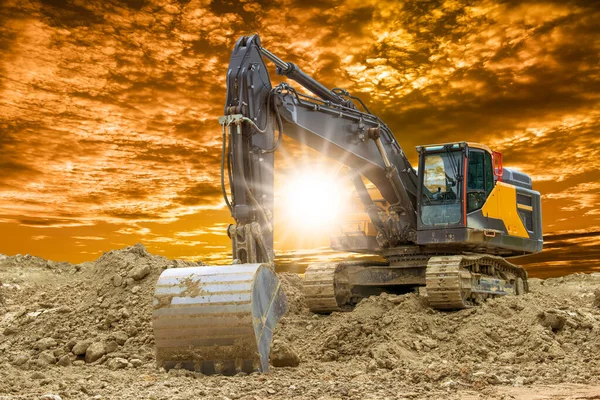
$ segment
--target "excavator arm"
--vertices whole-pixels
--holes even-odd
[[[414,243],[416,238],[416,208],[417,176],[389,128],[363,105],[364,111],[360,111],[352,100],[361,101],[340,89],[330,90],[303,72],[294,64],[283,61],[261,46],[259,37],[256,35],[239,39],[233,51],[227,75],[227,94],[225,114],[220,120],[223,127],[227,169],[233,200],[228,199],[223,181],[223,193],[237,223],[228,229],[233,242],[233,257],[241,262],[273,262],[273,237],[272,230],[274,153],[284,134],[331,158],[340,161],[351,169],[352,180],[372,222],[378,231],[378,241],[382,248]],[[311,96],[299,92],[285,82],[272,88],[263,56],[276,64],[278,73],[294,80],[315,95]],[[366,190],[362,177],[366,178],[376,186],[390,206],[385,210],[374,203]],[[275,138],[275,131],[279,131],[279,137]]]

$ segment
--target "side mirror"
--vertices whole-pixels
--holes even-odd
[[[492,154],[493,173],[496,178],[497,181],[502,181],[503,168],[502,163],[502,154],[498,152],[493,151]]]

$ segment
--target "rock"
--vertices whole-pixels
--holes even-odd
[[[20,366],[23,365],[29,361],[29,356],[28,356],[25,354],[20,354],[16,356],[13,361],[12,364],[16,366]]]
[[[116,331],[112,333],[111,338],[112,338],[120,345],[124,345],[128,338],[129,338],[128,334],[123,331]]]
[[[69,351],[71,351],[76,344],[77,344],[77,340],[75,339],[71,339],[66,343],[65,348]]]
[[[58,360],[57,365],[66,367],[71,365],[71,360],[69,356],[68,355],[64,355]]]
[[[75,366],[81,366],[85,365],[85,361],[83,360],[76,360],[72,362],[72,365]]]
[[[367,368],[367,372],[373,372],[377,370],[377,364],[375,360],[371,359],[367,365],[366,370]]]
[[[56,359],[53,354],[48,351],[45,351],[39,354],[38,358],[39,362],[43,363],[43,364],[47,365],[56,363]]]
[[[107,364],[108,367],[113,370],[123,369],[127,367],[129,363],[126,359],[117,357],[109,360]]]
[[[123,281],[123,277],[122,277],[119,275],[114,275],[112,279],[113,286],[118,287],[119,287],[122,285]]]
[[[600,308],[600,289],[596,289],[594,292],[594,296],[593,307]]]
[[[59,347],[53,350],[52,353],[54,356],[54,357],[58,358],[62,357],[65,353],[65,349]]]
[[[458,385],[457,382],[456,382],[452,380],[448,380],[441,384],[441,387],[448,388],[453,388],[457,386]]]
[[[434,349],[438,347],[438,345],[437,341],[430,338],[424,338],[422,341],[423,345],[424,345],[430,348],[430,349]]]
[[[92,343],[92,341],[87,339],[78,342],[74,345],[72,349],[72,353],[78,356],[80,355],[84,355],[86,352],[88,348]]]
[[[339,355],[338,351],[336,350],[326,350],[323,355],[322,358],[323,361],[334,361],[338,359]]]
[[[272,344],[270,356],[270,360],[273,366],[278,367],[296,367],[300,364],[300,359],[296,351],[292,348],[290,344],[285,342],[281,340],[275,339]]]
[[[513,363],[516,358],[516,353],[512,352],[505,352],[498,355],[498,360],[505,363]]]
[[[135,358],[131,358],[133,359],[130,359],[130,364],[131,362],[132,366],[136,368],[141,366],[142,364],[143,366],[143,361],[139,359]]]
[[[553,359],[559,359],[564,358],[565,354],[564,350],[561,347],[558,343],[553,343],[549,346],[548,351],[548,356],[552,358]]]
[[[151,267],[147,264],[143,264],[134,268],[129,272],[128,276],[132,278],[136,281],[138,281],[146,277],[151,271]]]
[[[111,305],[111,299],[109,298],[104,298],[100,303],[99,307],[102,309],[108,309]]]
[[[57,345],[57,341],[55,339],[51,338],[42,338],[35,343],[34,348],[40,350],[45,350],[56,346]]]
[[[395,304],[399,304],[405,301],[405,297],[404,296],[396,295],[388,295],[387,300],[392,303]]]
[[[17,327],[8,327],[4,329],[3,334],[7,336],[10,335],[18,333],[19,331]]]
[[[381,344],[370,350],[371,357],[375,360],[378,368],[394,369],[398,362],[398,358],[390,350],[389,346],[385,344]]]
[[[105,319],[107,325],[111,325],[112,323],[117,322],[121,319],[121,314],[116,311],[109,311]]]
[[[152,256],[148,252],[145,247],[142,243],[138,243],[134,245],[126,248],[123,250],[126,251],[132,254],[138,255],[138,256],[146,258]]]
[[[519,387],[524,385],[525,383],[525,378],[523,377],[516,377],[514,381],[513,382],[513,386]]]
[[[33,372],[30,376],[31,379],[39,380],[41,379],[45,379],[45,375],[40,372],[36,371],[37,372]]]
[[[119,345],[118,344],[115,340],[111,340],[106,343],[106,353],[111,353],[117,350]]]
[[[123,307],[118,311],[121,313],[121,317],[125,319],[129,318],[130,317],[130,313],[127,308]]]
[[[95,342],[88,347],[85,353],[85,363],[92,363],[95,361],[99,360],[102,356],[106,354],[106,345],[102,342]]]
[[[137,285],[136,285],[132,287],[131,292],[134,294],[138,293],[141,289],[141,287]]]
[[[563,329],[566,323],[566,318],[562,315],[560,315],[554,311],[549,311],[547,312],[543,312],[538,315],[538,320],[541,325],[552,330],[555,333]]]
[[[59,395],[53,394],[45,394],[40,397],[40,400],[62,400],[62,399]]]

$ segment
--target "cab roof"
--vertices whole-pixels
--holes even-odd
[[[448,142],[450,143],[433,144],[422,146],[417,146],[417,151],[423,151],[421,150],[429,151],[442,150],[446,146],[451,146],[455,145],[459,149],[461,145],[482,150],[492,154],[492,150],[486,145],[478,143],[472,142]]]

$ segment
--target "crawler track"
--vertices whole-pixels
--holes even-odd
[[[528,289],[526,272],[522,267],[512,264],[501,257],[486,255],[458,255],[433,257],[428,262],[426,274],[426,289],[430,305],[434,308],[442,310],[467,308],[477,304],[486,299],[508,295],[517,295],[526,293]]]
[[[343,269],[344,263],[327,263],[323,264],[314,264],[309,266],[305,272],[304,285],[305,302],[311,311],[317,313],[329,313],[335,311],[341,311],[346,303],[350,293],[348,284]]]
[[[425,286],[431,308],[442,310],[462,309],[474,306],[487,299],[507,295],[519,295],[527,292],[527,273],[523,268],[513,264],[498,256],[472,254],[474,255],[452,255],[417,257],[406,257],[395,260],[394,266],[389,266],[390,270],[397,268],[417,268],[421,265],[424,270],[422,281],[414,280],[404,283],[404,287],[414,287]],[[305,273],[304,291],[306,303],[310,310],[317,313],[330,313],[336,311],[349,311],[362,298],[375,293],[365,289],[372,285],[383,288],[387,285],[391,291],[403,285],[397,280],[400,286],[389,285],[390,280],[385,278],[388,274],[361,275],[359,280],[357,273],[361,268],[370,269],[371,263],[351,262],[314,264],[308,267]],[[385,264],[376,266],[379,270],[386,268]]]

